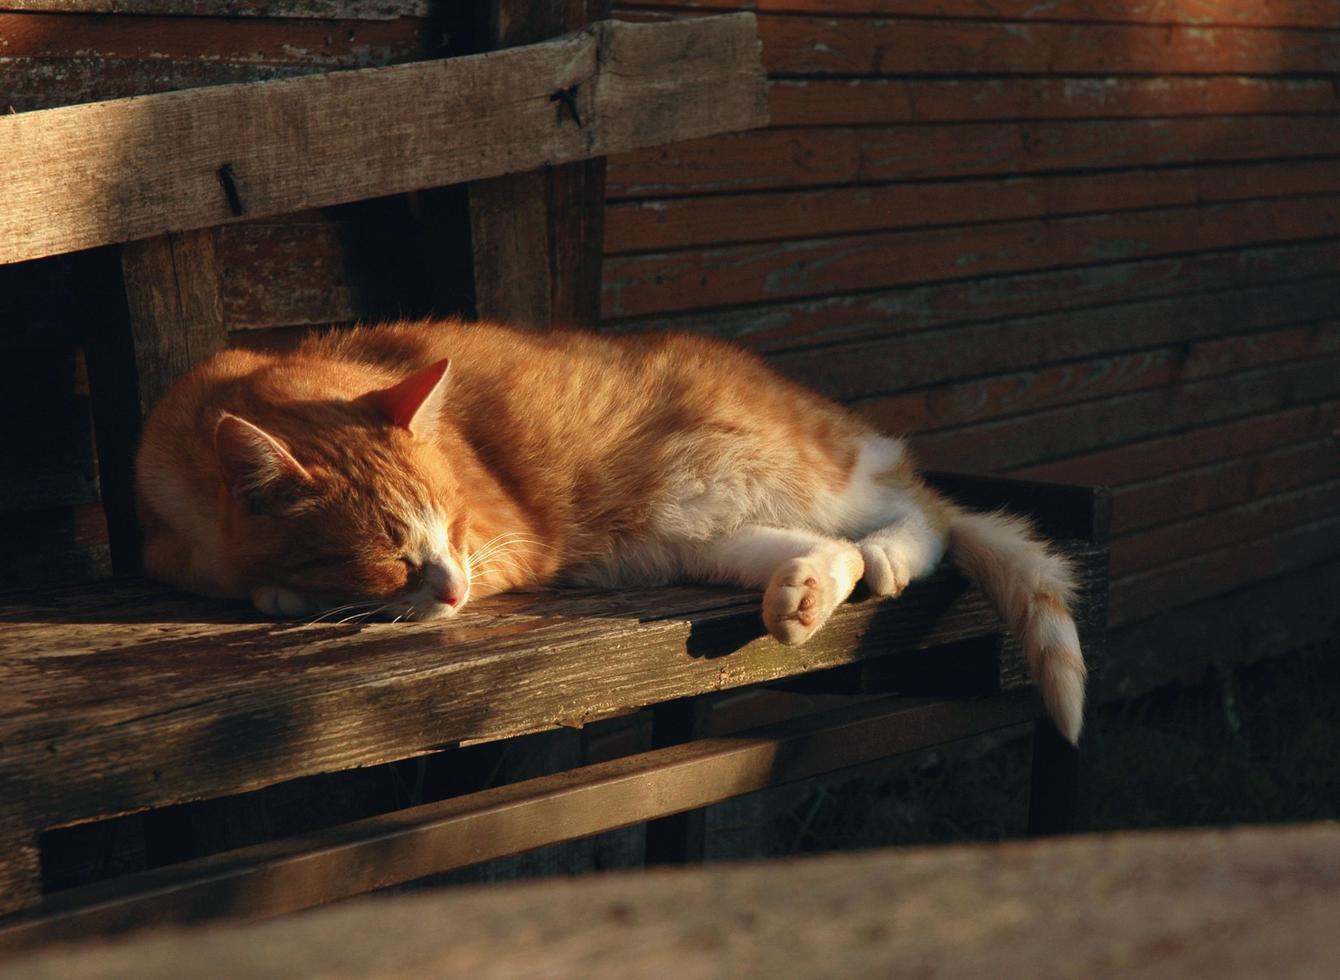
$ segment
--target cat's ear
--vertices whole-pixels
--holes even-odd
[[[369,393],[366,397],[373,407],[394,425],[407,430],[420,439],[432,439],[441,420],[443,398],[446,389],[449,360],[444,359],[411,374],[390,388]]]
[[[313,484],[312,476],[277,439],[259,427],[239,417],[224,413],[215,428],[215,449],[223,480],[234,498],[256,512],[264,511],[272,505],[298,497]]]

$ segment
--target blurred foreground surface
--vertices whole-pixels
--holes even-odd
[[[1340,953],[1340,825],[1319,825],[1103,836],[986,845],[909,849],[446,890],[409,896],[373,897],[278,921],[164,933],[50,952],[0,969],[1,978],[49,978],[225,976],[421,977],[658,977],[821,976],[1165,977],[1329,976]]]

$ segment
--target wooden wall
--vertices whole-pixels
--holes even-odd
[[[848,402],[890,431],[915,431],[920,456],[934,465],[1112,485],[1116,492],[1112,611],[1118,646],[1192,643],[1197,617],[1219,617],[1223,600],[1286,624],[1271,633],[1272,649],[1309,641],[1335,618],[1290,616],[1279,583],[1335,573],[1340,545],[1340,275],[1340,4],[1313,0],[755,0],[771,80],[771,129],[620,156],[609,161],[603,313],[606,330],[681,327],[727,335],[767,353],[782,370]],[[0,0],[0,110],[428,57],[453,49],[461,18],[419,0],[224,0],[206,7],[177,0]],[[0,581],[11,584],[94,576],[107,572],[80,347],[106,309],[79,294],[96,259],[84,256],[0,270],[1,350],[24,366],[0,395],[13,468],[0,494]],[[272,343],[276,330],[467,305],[436,274],[445,258],[431,229],[452,204],[401,199],[228,227],[218,234],[226,320],[240,343]],[[645,18],[739,9],[732,0],[622,1],[619,16]],[[1264,644],[1217,632],[1215,644]]]
[[[1320,619],[1279,603],[1279,576],[1336,566],[1340,544],[1340,288],[1340,4],[1298,0],[755,0],[771,84],[772,128],[627,155],[610,161],[603,313],[608,328],[684,327],[723,333],[766,352],[781,369],[847,402],[892,432],[915,432],[918,454],[932,465],[1110,485],[1116,490],[1111,618],[1117,659],[1168,635],[1166,661],[1199,634],[1178,624],[1223,615],[1214,598],[1232,592],[1263,619],[1284,617],[1271,634],[1275,649],[1308,642],[1340,626],[1340,610]],[[623,15],[649,18],[740,7],[732,0],[622,1]],[[1206,643],[1262,643],[1261,635],[1229,637],[1206,629]]]

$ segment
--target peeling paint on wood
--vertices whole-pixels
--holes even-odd
[[[313,18],[337,20],[390,20],[402,17],[426,18],[432,14],[432,4],[427,0],[208,0],[204,4],[197,0],[0,0],[0,10],[29,11],[39,12],[230,17]]]
[[[797,242],[777,242],[606,259],[604,313],[608,317],[635,316],[696,308],[755,303],[944,279],[1023,271],[1041,267],[1088,264],[1093,262],[1335,236],[1340,230],[1340,196],[1212,205],[979,226],[969,232],[955,228],[904,231]]]
[[[1340,35],[1330,32],[1279,29],[1266,32],[1241,28],[1054,23],[1012,24],[1008,22],[950,20],[783,17],[761,16],[758,21],[769,75],[877,75],[1070,74],[1103,75],[1144,74],[1327,74],[1340,70]]]
[[[1330,116],[1307,116],[1058,121],[852,128],[840,127],[770,130],[717,137],[615,156],[609,163],[608,192],[611,199],[731,192],[824,185],[991,175],[1009,176],[1032,172],[1189,165],[1204,163],[1340,155],[1340,128]]]
[[[687,11],[728,10],[750,10],[762,13],[808,13],[824,15],[903,16],[1005,19],[1167,24],[1314,27],[1340,27],[1340,12],[1330,0],[671,0],[674,8]],[[620,10],[665,9],[668,0],[619,0]]]
[[[923,183],[818,190],[610,202],[606,218],[606,252],[614,254],[746,241],[772,240],[913,227],[959,225],[1189,204],[1340,193],[1340,161],[1306,160],[1200,168]]]
[[[1231,385],[1217,379],[1187,383],[1171,388],[1131,394],[933,433],[913,441],[919,457],[935,468],[974,466],[989,471],[1017,469],[1046,460],[1087,453],[1098,447],[1170,435],[1181,430],[1333,401],[1340,396],[1340,358],[1328,357],[1309,362],[1267,368],[1238,375]],[[872,401],[861,406],[860,412],[877,424],[881,423],[880,402]]]
[[[1340,93],[1329,79],[1240,77],[1226,76],[1153,78],[1128,77],[1048,78],[915,79],[774,79],[769,86],[770,113],[773,126],[834,126],[922,122],[997,121],[1028,118],[1104,118],[1334,112],[1340,109]]]

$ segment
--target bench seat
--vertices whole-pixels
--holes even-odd
[[[9,912],[41,905],[38,841],[43,831],[196,800],[224,797],[311,775],[349,770],[455,747],[592,722],[647,707],[848,666],[844,690],[897,691],[896,671],[851,672],[949,646],[999,637],[1002,624],[982,595],[944,567],[894,601],[854,596],[806,646],[788,648],[764,634],[757,594],[706,588],[516,594],[477,601],[456,619],[431,623],[273,622],[246,606],[192,598],[134,578],[11,595],[0,600],[0,878]],[[1102,497],[1087,488],[1051,487],[1041,499],[1036,484],[972,481],[958,485],[962,500],[1009,502],[1035,513],[1080,567],[1083,591],[1075,616],[1092,654],[1105,608],[1106,554],[1101,525]],[[1037,717],[1040,712],[1017,647],[996,643],[992,677],[974,689],[1003,700],[998,710],[950,713],[940,729],[923,701],[898,703],[897,710],[915,709],[919,734],[846,759],[838,750],[833,768]],[[675,812],[712,800],[670,797],[635,820]],[[581,835],[551,826],[542,844]],[[624,826],[629,815],[609,813],[603,827]]]

